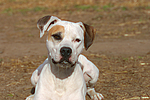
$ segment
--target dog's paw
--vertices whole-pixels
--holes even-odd
[[[31,95],[27,97],[26,100],[33,100],[34,96],[35,95]]]
[[[97,93],[92,96],[91,97],[92,100],[100,100],[104,99],[103,95],[99,93]]]
[[[93,88],[88,88],[87,91],[88,96],[93,100],[102,100],[104,98],[102,94],[95,92],[95,89]]]

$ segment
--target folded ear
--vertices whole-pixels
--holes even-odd
[[[39,19],[37,23],[37,27],[39,28],[40,32],[40,38],[44,35],[45,31],[48,31],[49,27],[50,29],[52,25],[53,27],[53,23],[54,24],[59,20],[61,20],[59,18],[52,16],[48,16],[50,15],[46,16],[45,16]]]
[[[84,45],[86,50],[91,46],[95,37],[96,31],[92,26],[88,25],[83,23],[84,29],[85,29],[84,36]]]

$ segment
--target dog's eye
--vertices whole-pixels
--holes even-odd
[[[81,40],[77,38],[78,39],[75,39],[76,42],[80,42]]]
[[[56,33],[58,34],[53,34],[52,37],[56,40],[61,40],[62,38],[60,34],[61,33]]]

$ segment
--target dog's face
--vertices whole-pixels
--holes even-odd
[[[63,21],[57,18],[58,17],[50,16],[46,16],[38,20],[38,22],[37,25],[40,30],[40,37],[42,37],[43,36],[45,31],[47,31],[47,38],[46,43],[48,51],[49,56],[54,64],[62,63],[63,64],[74,64],[79,60],[77,60],[79,55],[82,51],[85,46],[86,50],[92,44],[94,37],[95,33],[93,27],[87,25],[81,22],[76,23],[67,21]]]
[[[65,21],[60,21],[60,22],[58,21],[53,27],[49,29],[48,33],[47,42],[46,40],[47,47],[49,54],[54,62],[61,62],[66,61],[63,63],[68,62],[74,64],[77,60],[78,55],[81,53],[84,46],[84,31],[81,26],[77,23],[72,23]]]

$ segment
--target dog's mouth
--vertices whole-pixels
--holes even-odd
[[[53,63],[57,65],[60,65],[60,67],[65,68],[72,67],[77,63],[73,63],[70,61],[68,60],[70,59],[62,58],[61,57],[60,61],[56,62],[53,58],[52,61]]]
[[[57,77],[55,78],[63,79],[68,78],[73,72],[76,65],[76,61],[75,63],[70,62],[68,58],[68,60],[66,59],[61,59],[61,60],[57,62],[53,59],[52,60],[53,66],[51,68],[52,73]]]

